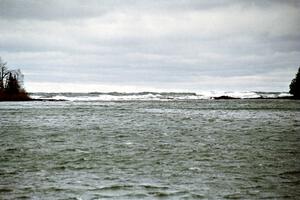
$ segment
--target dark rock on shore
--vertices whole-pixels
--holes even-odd
[[[222,100],[235,99],[240,99],[242,98],[237,98],[229,96],[221,96],[217,97],[213,97],[213,99],[218,100]]]
[[[26,92],[21,92],[23,91],[16,93],[12,93],[12,94],[4,92],[0,92],[0,101],[28,101],[32,100],[28,95]]]
[[[59,99],[32,99],[29,101],[45,101],[58,102],[63,101],[67,101],[69,100]]]

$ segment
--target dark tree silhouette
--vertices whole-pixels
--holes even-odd
[[[16,94],[20,92],[20,87],[17,77],[17,75],[15,75],[11,72],[10,72],[7,79],[6,83],[5,90],[8,94]]]
[[[296,98],[300,98],[300,66],[299,68],[295,78],[292,81],[290,85],[290,89],[289,93],[293,95]]]
[[[1,56],[0,58],[0,91],[3,91],[4,89],[5,83],[5,79],[8,74],[7,67],[6,68],[7,63],[2,61]]]
[[[23,76],[20,70],[8,70],[6,66],[6,63],[2,61],[1,56],[0,58],[0,101],[17,101],[30,100],[30,98],[22,87],[22,82]]]

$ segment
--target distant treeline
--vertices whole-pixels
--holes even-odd
[[[299,68],[295,78],[292,81],[290,85],[290,94],[292,94],[295,98],[300,99],[300,66]]]
[[[23,76],[20,70],[9,70],[7,67],[7,63],[3,62],[0,56],[0,101],[19,101],[30,100],[30,98],[22,86],[23,82]]]

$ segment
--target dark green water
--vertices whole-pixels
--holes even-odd
[[[154,101],[92,102],[0,102],[0,199],[170,199],[300,199],[300,101],[282,100],[233,100],[223,101],[203,100],[201,101]]]

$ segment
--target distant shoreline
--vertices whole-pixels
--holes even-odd
[[[249,100],[250,99],[255,99],[253,100],[258,99],[281,99],[296,100],[300,100],[299,98],[296,98],[292,96],[276,97],[262,97],[246,98],[239,98],[228,96],[218,96],[220,97],[215,97],[211,99],[218,100],[228,100],[241,99],[245,99]]]
[[[194,99],[176,100],[174,98],[174,101],[196,101],[215,100],[256,100],[300,100],[299,98],[291,97],[267,97],[249,98],[239,98],[227,96],[218,96],[220,97],[215,97],[208,99]],[[71,100],[61,99],[36,99],[33,98],[29,99],[25,99],[27,100],[22,99],[6,100],[0,100],[0,102],[27,102],[31,101],[42,102],[72,102]],[[124,100],[127,101],[158,101],[156,100]],[[114,101],[118,102],[123,100],[108,100],[110,101]],[[99,102],[104,101],[108,101],[106,100],[97,100],[94,102],[98,101]],[[171,99],[170,99],[171,101],[173,100]]]
[[[213,92],[191,93],[182,93],[166,92],[162,93],[154,92],[128,93],[119,93],[115,92],[103,93],[99,92],[87,93],[28,93],[28,97],[23,99],[21,95],[17,95],[12,98],[0,98],[0,101],[50,101],[54,102],[59,101],[86,102],[117,101],[186,101],[209,100],[244,100],[272,99],[279,99],[296,100],[298,99],[291,95],[287,92],[250,92]]]

